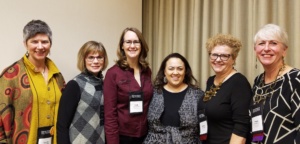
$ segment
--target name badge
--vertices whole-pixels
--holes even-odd
[[[252,132],[256,132],[261,131],[263,130],[262,117],[262,115],[257,115],[259,116],[252,117]]]
[[[135,92],[130,92],[129,95],[129,113],[132,114],[139,114],[143,113],[143,92],[139,91]]]
[[[39,138],[38,143],[39,144],[51,144],[52,142],[52,138]]]
[[[252,106],[251,107],[251,119],[252,129],[253,141],[254,141],[258,142],[263,140],[263,104],[258,104],[260,103],[256,104]]]
[[[52,130],[53,126],[49,126],[45,127],[42,127],[38,128],[38,131],[37,144],[52,144],[52,140],[53,136],[51,133],[51,128]]]
[[[208,129],[207,118],[205,115],[204,110],[200,110],[199,119],[199,127],[200,131],[199,136],[200,134],[200,140],[206,140],[207,138]]]

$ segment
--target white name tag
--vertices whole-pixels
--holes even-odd
[[[207,134],[208,130],[207,121],[204,121],[200,122],[199,127],[200,125],[200,135]]]
[[[38,144],[52,144],[52,138],[50,137],[48,138],[39,138],[38,140]]]
[[[142,113],[143,111],[143,101],[130,101],[130,113]]]
[[[263,124],[262,115],[257,115],[259,116],[252,117],[252,132],[262,131],[263,129]]]

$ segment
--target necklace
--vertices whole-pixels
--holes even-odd
[[[209,90],[205,92],[205,96],[203,97],[203,101],[206,102],[210,100],[213,96],[216,96],[218,90],[219,90],[223,83],[225,81],[231,76],[237,72],[233,72],[235,73],[231,73],[226,76],[219,84],[219,85],[214,86],[214,85],[215,84],[211,85],[210,90]]]
[[[217,92],[220,88],[223,83],[223,81],[219,83],[220,84],[216,86],[212,85],[211,84],[210,90],[205,92],[205,97],[204,95],[203,101],[205,102],[209,101],[212,97],[216,95]]]
[[[264,92],[262,88],[261,90],[261,94],[258,94],[257,91],[257,89],[253,98],[253,102],[258,104],[259,103],[262,101],[265,101],[267,97],[272,97],[274,89],[275,85],[276,87],[277,82],[278,81],[276,81],[280,74],[280,72],[284,70],[285,69],[285,65],[283,65],[278,71],[278,72],[272,84],[271,84]],[[261,78],[260,80],[260,84],[259,82],[258,87],[262,87],[261,88],[265,85],[264,82],[265,73],[264,73]]]

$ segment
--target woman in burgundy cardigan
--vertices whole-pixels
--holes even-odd
[[[126,28],[121,35],[117,51],[118,59],[115,65],[108,70],[105,77],[103,90],[104,92],[104,98],[105,128],[106,140],[108,144],[141,144],[147,134],[147,117],[148,107],[153,94],[153,90],[151,82],[151,71],[146,60],[148,51],[148,47],[140,31],[135,28]]]

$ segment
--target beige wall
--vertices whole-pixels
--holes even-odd
[[[0,71],[22,57],[25,54],[26,50],[23,44],[22,30],[26,23],[33,19],[40,19],[45,21],[50,27],[53,33],[53,45],[52,45],[50,58],[54,61],[65,77],[67,82],[80,72],[76,69],[77,53],[80,47],[87,41],[92,40],[101,41],[104,45],[108,53],[109,59],[109,67],[113,65],[116,58],[116,50],[121,32],[126,27],[131,26],[136,27],[141,30],[142,24],[142,0],[23,0],[0,0],[0,7]]]

